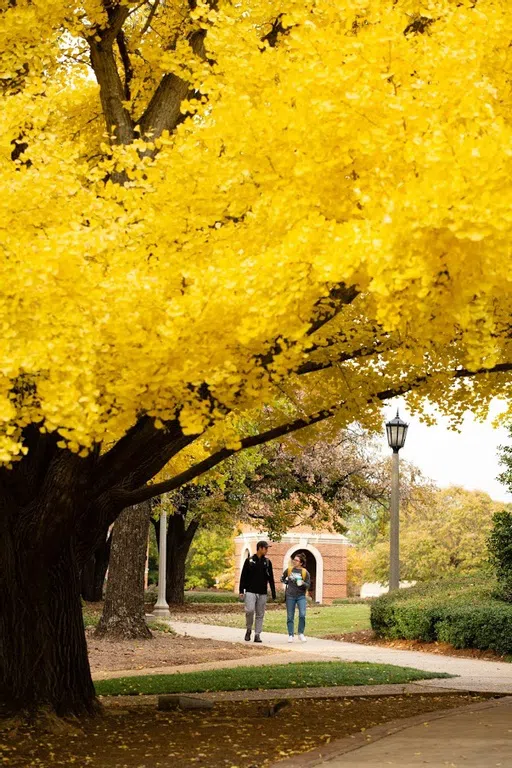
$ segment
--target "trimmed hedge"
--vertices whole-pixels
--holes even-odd
[[[487,573],[474,576],[429,583],[380,597],[374,600],[371,607],[371,626],[378,636],[393,639],[402,638],[431,642],[438,641],[450,643],[456,648],[475,648],[483,650],[489,649],[501,654],[512,654],[512,605],[495,598],[496,583]]]

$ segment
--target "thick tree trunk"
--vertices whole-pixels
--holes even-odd
[[[167,563],[166,586],[166,598],[169,604],[184,605],[185,595],[186,560],[195,534],[199,526],[199,520],[193,520],[186,528],[184,515],[178,513],[169,517],[167,535]]]
[[[144,572],[151,512],[151,502],[144,502],[139,505],[125,509],[118,518],[113,529],[108,579],[103,613],[95,634],[100,637],[114,640],[121,639],[150,639],[152,635],[145,621],[144,598]]]
[[[79,574],[72,539],[62,546],[52,564],[47,568],[43,553],[35,548],[29,534],[21,540],[16,537],[12,527],[9,531],[3,530],[0,539],[0,589],[1,601],[0,622],[0,701],[4,712],[27,712],[33,714],[46,707],[61,715],[80,715],[93,713],[98,709],[90,672],[81,610]]]
[[[109,563],[112,537],[111,534],[106,533],[102,542],[88,560],[82,570],[81,577],[81,594],[83,599],[88,602],[100,602],[103,598],[103,589],[105,578]]]

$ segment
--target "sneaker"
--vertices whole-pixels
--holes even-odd
[[[249,629],[248,628],[245,634],[245,641],[250,641],[251,639],[251,630]]]
[[[305,634],[299,634],[299,640],[302,642],[306,642],[307,640],[307,638],[303,635]]]
[[[262,643],[262,641],[260,637],[260,635],[255,635],[254,640],[255,643]]]
[[[288,638],[288,643],[293,643],[294,641],[294,637],[293,635],[289,635]]]

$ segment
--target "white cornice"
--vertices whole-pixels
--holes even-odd
[[[279,540],[286,543],[291,542],[297,542],[297,546],[304,546],[308,543],[315,544],[329,544],[342,543],[349,544],[347,537],[341,534],[333,533],[312,533],[299,532],[295,533],[285,533]],[[235,537],[235,542],[240,542],[244,543],[250,541],[255,544],[260,540],[265,539],[272,543],[277,544],[281,542],[272,542],[267,532],[245,532]]]

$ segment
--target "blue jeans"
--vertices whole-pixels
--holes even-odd
[[[302,595],[297,597],[286,597],[287,619],[287,624],[288,634],[292,636],[294,635],[294,625],[295,607],[297,604],[299,612],[298,634],[304,634],[305,627],[306,605],[306,595]]]

